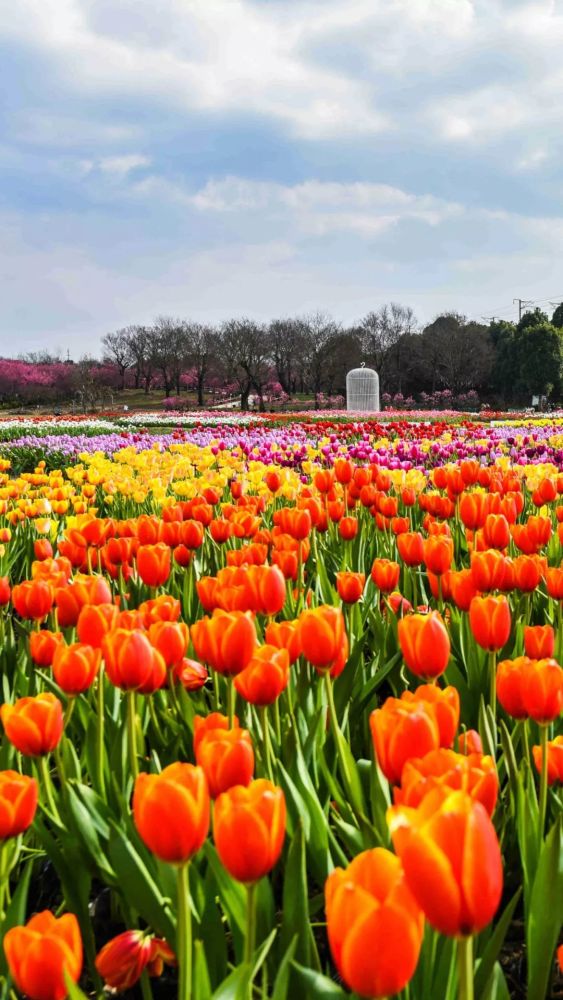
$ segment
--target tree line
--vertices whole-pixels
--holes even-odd
[[[526,313],[518,324],[496,321],[484,325],[455,312],[442,314],[422,328],[417,322],[412,309],[393,302],[367,314],[360,322],[346,327],[322,312],[303,317],[277,319],[264,325],[247,318],[229,320],[217,327],[162,316],[151,327],[131,326],[103,336],[104,361],[117,367],[121,385],[131,384],[148,392],[158,383],[167,396],[191,387],[197,394],[199,406],[204,404],[206,390],[221,388],[240,396],[243,409],[254,395],[262,408],[272,394],[291,398],[300,393],[321,396],[345,395],[345,379],[348,369],[363,364],[378,371],[382,392],[389,396],[419,400],[443,392],[456,399],[470,393],[495,404],[524,404],[535,394],[557,402],[561,398],[563,350],[563,304],[550,317],[539,309]]]
[[[485,325],[454,312],[442,314],[424,327],[418,323],[412,309],[393,302],[367,314],[356,324],[343,325],[321,311],[304,317],[281,318],[264,325],[247,318],[232,319],[215,326],[162,316],[151,325],[131,325],[102,336],[102,357],[83,357],[77,364],[65,363],[57,353],[40,352],[0,362],[0,397],[4,402],[61,400],[86,393],[89,386],[105,387],[113,392],[126,388],[164,391],[166,397],[180,397],[189,391],[201,407],[212,397],[239,396],[244,410],[252,399],[262,410],[276,402],[293,403],[300,394],[314,397],[317,406],[345,396],[346,372],[363,364],[378,371],[384,404],[473,407],[481,401],[493,406],[529,405],[534,394],[555,403],[562,400],[563,304],[550,317],[538,309],[525,313],[518,324],[498,320]]]

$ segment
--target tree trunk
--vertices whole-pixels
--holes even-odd
[[[198,406],[203,408],[204,402],[204,388],[203,377],[198,376],[197,385],[197,390]]]

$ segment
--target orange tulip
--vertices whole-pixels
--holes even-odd
[[[64,587],[57,588],[55,595],[58,622],[61,627],[67,627],[76,625],[81,609],[86,605],[112,604],[112,594],[107,580],[101,576],[82,576],[76,578],[72,583]]]
[[[199,548],[203,544],[205,532],[203,523],[196,519],[188,519],[181,524],[180,529],[180,539],[183,545],[192,550]]]
[[[209,793],[204,772],[200,767],[182,763],[174,763],[165,768],[160,774],[141,773],[136,779],[133,796],[133,819],[140,836],[147,847],[161,860],[180,865],[189,860],[202,846],[209,830],[210,808]]]
[[[439,576],[443,574],[450,569],[453,557],[453,540],[449,537],[445,535],[432,535],[425,540],[423,546],[423,557],[427,570]]]
[[[563,568],[549,567],[546,573],[546,578],[547,590],[550,597],[558,601],[563,601]],[[561,534],[561,543],[563,546],[563,531]]]
[[[156,621],[176,621],[180,618],[181,610],[180,601],[169,594],[162,594],[155,598],[145,601],[139,606],[138,611],[143,615],[145,627],[148,627]]]
[[[556,720],[563,710],[563,668],[553,659],[532,660],[522,668],[522,697],[528,716],[541,725],[545,725]]]
[[[390,593],[397,588],[400,572],[400,567],[398,563],[387,559],[380,559],[376,558],[373,563],[371,570],[371,577],[374,584],[382,593],[386,594]]]
[[[218,795],[235,785],[248,785],[253,778],[254,768],[254,752],[251,737],[246,729],[234,728],[229,730],[219,729],[208,731],[198,743],[196,754],[196,762],[205,773],[211,798],[216,799]]]
[[[265,639],[267,644],[272,645],[280,649],[288,649],[290,664],[293,664],[301,654],[301,645],[299,629],[299,622],[296,618],[295,620],[285,620],[281,622],[270,622],[267,626],[265,632]]]
[[[165,622],[161,621],[153,623],[149,628],[148,637],[150,642],[163,658],[168,668],[182,660],[188,647],[189,641],[189,628],[184,622]]]
[[[436,684],[420,685],[414,692],[406,691],[401,695],[401,702],[416,703],[424,703],[433,713],[437,723],[439,732],[440,746],[448,748],[452,746],[459,723],[460,707],[460,702],[458,690],[452,686],[441,689]]]
[[[16,612],[23,618],[41,620],[49,613],[52,607],[54,596],[50,584],[42,580],[25,581],[13,587],[11,597]]]
[[[311,513],[307,510],[301,510],[293,508],[281,508],[274,516],[275,523],[279,523],[283,532],[289,535],[296,540],[305,540],[309,536],[312,526],[312,522]]]
[[[197,657],[219,673],[234,676],[246,667],[253,655],[257,645],[257,638],[254,622],[250,614],[239,611],[225,612],[221,610],[214,610],[212,617],[206,617],[194,623],[191,627],[191,637]]]
[[[0,841],[4,841],[8,838],[17,836],[29,828],[34,819],[38,801],[38,786],[35,778],[29,777],[12,770],[0,771]]]
[[[416,676],[428,679],[440,676],[446,669],[450,655],[450,643],[449,636],[442,617],[436,610],[427,615],[419,614],[407,615],[398,622],[398,638],[403,657],[407,666]]]
[[[513,563],[514,577],[515,587],[525,593],[531,593],[538,587],[543,575],[543,565],[539,557],[531,555],[523,555],[516,558]]]
[[[465,755],[476,754],[483,755],[483,750],[481,738],[477,730],[469,729],[460,734],[458,743],[459,745],[459,752]]]
[[[83,606],[79,614],[76,627],[78,637],[81,642],[99,649],[104,636],[116,626],[119,613],[118,607],[114,603],[93,605],[89,604]]]
[[[170,574],[171,564],[171,554],[169,546],[160,542],[154,545],[141,545],[137,551],[136,562],[138,574],[145,585],[154,588],[161,586],[166,582]]]
[[[464,492],[459,499],[459,516],[466,529],[475,530],[481,528],[484,524],[488,513],[489,505],[489,495],[485,493],[468,493]]]
[[[423,560],[423,536],[418,532],[410,532],[408,531],[397,536],[397,547],[399,555],[402,560],[406,565],[411,567],[420,565]]]
[[[402,699],[388,698],[381,707],[370,714],[370,726],[376,760],[382,772],[390,783],[399,783],[406,760],[415,757],[421,757],[440,746],[440,733],[433,709],[422,703],[408,703]]]
[[[381,847],[360,853],[345,869],[337,868],[330,874],[325,884],[325,901],[329,944],[334,961],[340,975],[350,989],[360,996],[374,998],[398,994],[410,980],[416,969],[424,931],[423,915],[406,882],[401,862],[395,855]]]
[[[83,955],[82,944],[78,922],[74,914],[69,913],[57,918],[47,910],[33,916],[25,926],[15,926],[8,930],[4,939],[4,949],[10,973],[18,990],[32,1000],[63,1000],[68,994],[65,975],[74,983],[78,982],[82,969]]]
[[[286,812],[285,796],[282,790],[263,778],[250,783],[249,787],[235,786],[218,797],[215,803],[214,816],[214,841],[221,862],[233,878],[244,883],[256,882],[270,871],[279,860],[285,836]]]
[[[338,659],[347,643],[344,618],[341,609],[327,605],[321,605],[316,608],[303,611],[299,619],[299,632],[302,651],[305,658],[319,670],[330,670]]]
[[[289,679],[289,652],[285,649],[280,649],[271,645],[265,644],[257,649],[254,655],[245,669],[235,677],[234,686],[244,699],[251,704],[262,706],[272,705],[287,686]]]
[[[42,693],[34,697],[25,697],[18,700],[13,705],[5,704],[0,708],[0,716],[8,739],[16,749],[26,756],[41,756],[53,751],[61,739],[63,728],[63,715],[61,702],[51,693]]]
[[[40,666],[51,666],[56,647],[64,641],[62,632],[54,632],[43,629],[41,630],[32,632],[29,637],[30,649],[30,654],[33,662]]]
[[[525,654],[532,659],[552,658],[555,646],[555,633],[553,627],[549,625],[540,625],[536,626],[524,626],[524,644]]]
[[[527,709],[524,703],[522,688],[522,676],[523,670],[529,668],[532,662],[526,655],[515,659],[502,661],[497,665],[496,676],[496,691],[499,703],[505,711],[515,719],[522,720],[528,717]]]
[[[107,675],[111,683],[123,690],[137,690],[143,693],[149,693],[163,686],[166,679],[166,665],[162,656],[151,644],[147,635],[140,630],[129,631],[125,629],[118,628],[106,635],[102,642],[102,653],[106,666]]]
[[[350,541],[354,539],[358,533],[359,527],[358,519],[353,516],[346,516],[341,519],[339,523],[338,529],[340,537],[345,541]]]
[[[476,596],[470,604],[469,615],[471,630],[476,641],[481,647],[490,651],[499,651],[506,643],[510,635],[511,621],[510,607],[505,596],[495,596],[482,597]]]
[[[510,541],[510,529],[509,522],[503,514],[494,514],[492,513],[487,515],[483,527],[483,533],[485,542],[488,547],[500,550],[506,549]]]
[[[5,577],[0,577],[0,606],[4,606],[8,604],[11,598],[11,589],[9,579],[6,575]]]
[[[70,645],[59,644],[55,651],[52,666],[54,678],[58,685],[67,695],[76,696],[89,688],[98,674],[101,658],[101,651],[83,643],[75,643]]]
[[[550,786],[556,782],[563,783],[563,735],[559,735],[552,741],[547,741],[547,781]],[[533,746],[532,750],[534,761],[537,770],[541,775],[542,761],[542,750],[541,746]]]
[[[334,469],[336,480],[343,485],[349,484],[352,480],[354,469],[353,463],[349,460],[344,458],[338,458],[334,464]]]
[[[355,603],[361,599],[365,585],[365,574],[357,572],[347,572],[343,571],[336,574],[336,584],[338,593],[341,599],[344,603],[351,604]]]
[[[396,805],[405,805],[414,808],[418,807],[427,794],[437,787],[442,786],[452,790],[463,791],[470,795],[473,799],[482,803],[489,815],[493,814],[498,794],[498,779],[493,759],[478,753],[466,755],[447,749],[439,749],[428,753],[423,758],[410,760],[405,763],[402,773],[400,788],[394,789],[394,801]]]
[[[44,538],[34,540],[34,555],[36,559],[41,561],[53,557],[53,549],[51,544],[48,539]]]
[[[253,605],[248,609],[267,616],[275,615],[283,608],[286,598],[286,586],[284,574],[278,566],[250,566],[245,569],[245,584]]]
[[[196,715],[194,719],[193,745],[194,753],[197,756],[199,745],[209,732],[216,730],[228,731],[230,727],[228,717],[218,712],[214,712],[204,717]],[[239,723],[239,718],[235,715],[233,718],[233,727],[238,727]]]
[[[482,930],[493,918],[499,906],[503,885],[502,859],[498,840],[490,818],[484,806],[463,791],[450,791],[446,788],[436,788],[425,797],[417,810],[401,805],[392,807],[388,812],[390,830],[394,848],[402,862],[409,887],[431,925],[441,933],[452,936],[473,934]]]
[[[496,689],[499,702],[508,714],[517,719],[531,718],[542,725],[555,720],[563,710],[563,670],[554,659],[532,660],[525,656],[510,660],[503,661],[498,665],[496,679]]]
[[[471,573],[476,590],[484,592],[495,590],[504,590],[506,581],[508,560],[499,552],[495,549],[489,549],[482,552],[471,552]]]
[[[464,611],[468,611],[472,600],[477,593],[472,572],[469,568],[458,571],[451,571],[449,574],[449,586],[451,593],[451,597],[457,608]]]

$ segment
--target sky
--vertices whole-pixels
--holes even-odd
[[[262,320],[323,310],[348,323],[392,300],[412,307],[421,324],[452,308],[472,317],[518,315],[513,297],[533,300],[551,312],[551,302],[563,301],[563,3],[551,0],[21,0],[0,0],[0,353],[6,356],[43,348],[96,353],[103,333],[164,314],[213,323],[237,315]]]

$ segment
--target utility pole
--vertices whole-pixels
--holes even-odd
[[[533,300],[524,300],[520,298],[513,298],[513,303],[517,302],[519,309],[519,323],[522,318],[523,310],[528,306],[533,305]]]

